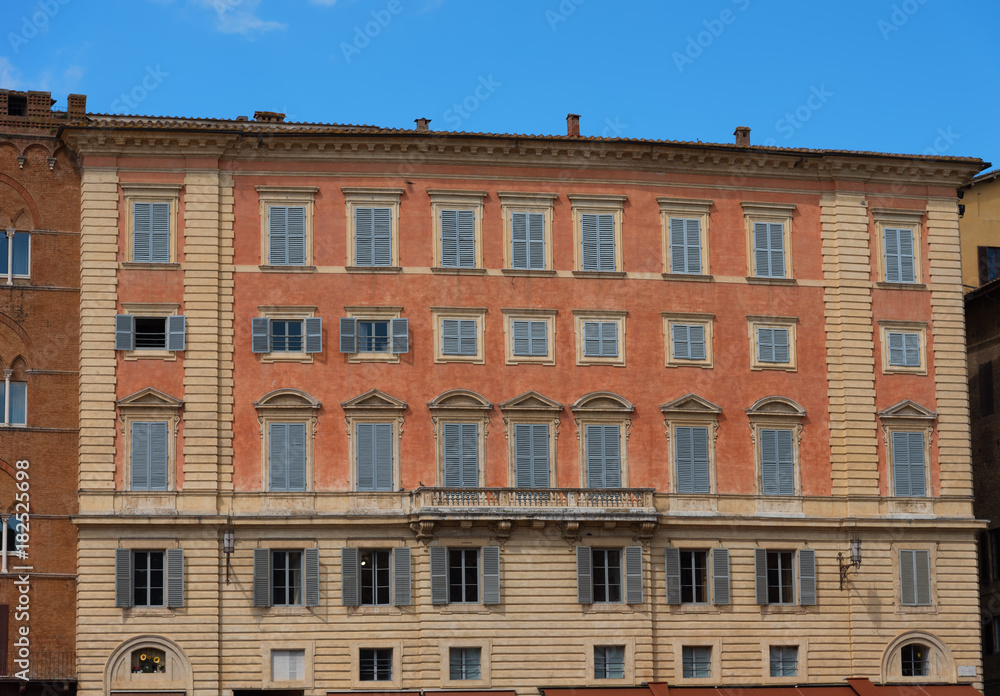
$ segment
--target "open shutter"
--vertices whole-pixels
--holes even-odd
[[[305,606],[319,606],[319,601],[320,566],[319,565],[319,549],[314,547],[304,549],[304,602]]]
[[[591,488],[603,488],[605,484],[605,431],[603,426],[597,425],[586,425],[587,455],[587,485]]]
[[[409,353],[408,332],[408,318],[395,318],[391,320],[392,346],[392,353],[397,354]]]
[[[131,490],[148,490],[150,485],[150,447],[149,440],[150,436],[149,429],[150,423],[132,421],[131,426],[131,456],[130,460],[131,476]]]
[[[288,474],[288,458],[289,450],[288,445],[290,424],[284,423],[269,423],[269,446],[268,450],[269,456],[268,461],[270,473],[270,491],[289,491]]]
[[[429,547],[430,563],[431,603],[439,605],[448,603],[447,551],[446,547],[435,546]]]
[[[670,241],[671,273],[688,273],[687,269],[686,236],[685,232],[686,226],[686,220],[681,218],[670,218],[669,224],[670,232]]]
[[[690,344],[690,348],[689,359],[696,360],[704,360],[706,356],[705,347],[705,326],[698,324],[688,326],[688,332]]]
[[[411,553],[409,547],[397,547],[392,551],[393,571],[393,602],[395,606],[407,606],[412,604],[411,573]]]
[[[715,548],[711,550],[713,594],[713,602],[717,605],[727,605],[731,603],[729,557],[729,553],[728,549],[722,548]]]
[[[592,571],[592,551],[590,547],[586,546],[578,546],[576,550],[577,560],[577,572],[578,602],[582,604],[590,604],[593,602]]]
[[[689,334],[690,326],[681,324],[672,324],[671,328],[673,348],[673,354],[675,359],[693,359],[690,351]]]
[[[172,608],[184,607],[184,550],[179,549],[167,549],[165,553],[166,569],[166,606]]]
[[[132,315],[124,314],[117,314],[115,320],[115,350],[121,350],[128,351],[134,349],[134,319]]]
[[[600,270],[599,257],[598,215],[594,214],[585,213],[581,215],[581,236],[582,270],[589,271],[595,271]]]
[[[287,234],[287,208],[280,206],[269,206],[268,210],[269,220],[269,241],[268,245],[269,251],[268,265],[285,265],[289,264],[287,249],[288,245]]]
[[[353,318],[340,318],[340,327],[339,336],[340,334],[339,349],[341,353],[345,353],[352,354],[357,352],[357,320]]]
[[[782,223],[768,223],[770,242],[770,267],[771,277],[776,278],[785,278],[784,242],[784,231]]]
[[[375,449],[374,455],[375,463],[375,490],[382,491],[393,491],[393,468],[392,423],[380,423],[374,425]]]
[[[271,607],[271,556],[270,549],[264,548],[255,548],[253,555],[253,595],[255,607]]]
[[[359,550],[356,548],[341,548],[341,572],[342,606],[359,606],[358,562]]]
[[[474,487],[478,486],[479,458],[478,447],[479,443],[478,432],[479,425],[472,423],[461,424],[461,458],[460,465],[461,469],[460,486],[467,487]]]
[[[132,553],[130,549],[117,548],[115,551],[115,607],[127,608],[132,606]]]
[[[624,548],[625,592],[625,603],[630,604],[641,604],[643,600],[642,546],[630,546]]]
[[[355,265],[360,266],[369,266],[374,265],[374,210],[370,208],[360,208],[355,208]]]
[[[680,550],[675,547],[665,547],[665,554],[666,599],[667,605],[681,605],[680,555]]]
[[[677,493],[694,493],[694,485],[693,432],[694,428],[688,427],[676,427],[675,432],[676,489]]]
[[[758,548],[754,550],[755,572],[755,586],[756,602],[759,606],[768,604],[768,585],[767,562],[767,550]]]
[[[168,423],[161,421],[148,423],[149,443],[149,490],[167,490],[168,484]]]
[[[545,245],[544,237],[545,233],[544,229],[545,219],[544,214],[540,213],[529,213],[528,218],[528,267],[532,269],[545,269]]]
[[[152,203],[137,203],[133,203],[133,217],[132,262],[150,262],[152,258]]]
[[[520,212],[513,212],[511,215],[511,267],[517,269],[529,269],[528,213]]]
[[[305,343],[305,351],[307,354],[314,353],[322,353],[322,317],[309,317],[304,319]]]
[[[375,491],[375,429],[377,424],[369,423],[356,423],[356,483],[358,491]]]
[[[791,430],[777,430],[776,434],[777,454],[777,494],[786,496],[795,495],[794,459],[793,452],[793,435]]]
[[[894,228],[884,228],[885,275],[887,282],[901,282],[900,277],[899,230]]]
[[[799,605],[810,606],[817,604],[817,591],[815,561],[815,551],[810,549],[803,549],[798,552],[799,570]]]
[[[710,477],[708,431],[706,427],[695,427],[691,429],[692,451],[692,493],[710,493]]]
[[[789,362],[790,351],[789,340],[789,331],[786,329],[773,329],[773,362],[784,364]]]
[[[302,423],[289,423],[287,427],[288,440],[287,471],[287,491],[305,491],[307,487],[306,482],[306,425]]]
[[[475,259],[475,211],[471,210],[462,210],[458,212],[458,253],[457,266],[465,268],[471,268],[476,266]]]
[[[270,319],[266,317],[255,317],[251,319],[252,343],[252,353],[269,353],[271,349],[270,346]]]
[[[771,429],[763,429],[759,431],[760,440],[762,487],[762,495],[779,495],[778,474],[778,431]]]
[[[916,604],[916,584],[914,555],[917,551],[909,550],[900,550],[899,553],[901,604],[911,606]]]
[[[901,366],[906,364],[904,344],[904,334],[896,332],[888,332],[889,354],[889,365]]]
[[[483,583],[483,604],[491,605],[500,603],[500,551],[499,547],[493,546],[482,547]]]
[[[287,208],[287,265],[304,265],[306,256],[305,249],[305,207],[298,206]]]
[[[754,222],[754,262],[755,276],[760,277],[772,277],[770,262],[771,257],[770,252],[768,228],[768,223]]]
[[[167,338],[167,344],[166,346],[168,351],[185,351],[185,316],[181,315],[173,315],[166,318]]]
[[[392,254],[392,210],[388,208],[374,208],[373,213],[374,218],[373,227],[373,264],[377,266],[391,266],[393,261]]]
[[[149,261],[156,263],[166,263],[170,261],[170,204],[165,202],[151,204],[150,252]]]

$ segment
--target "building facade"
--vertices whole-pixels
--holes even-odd
[[[963,284],[967,292],[1000,278],[1000,170],[994,170],[975,177],[960,190],[962,212],[960,225],[962,241],[963,275]]]
[[[581,138],[576,117],[560,137],[439,133],[420,118],[414,131],[284,122],[280,113],[227,121],[91,116],[62,133],[82,160],[79,582],[77,610],[81,693],[251,694],[453,689],[534,691],[539,687],[832,683],[857,675],[878,682],[981,684],[976,563],[956,187],[983,167],[980,160],[749,147],[749,129],[738,129],[736,145]]]
[[[58,129],[85,112],[85,97],[70,96],[69,111],[53,111],[50,93],[0,90],[0,229],[6,234],[0,235],[0,364],[4,378],[0,403],[0,537],[0,694],[74,693],[75,687],[75,647],[76,529],[69,519],[76,512],[77,492],[74,471],[78,448],[79,265],[80,177],[75,156],[58,138]]]

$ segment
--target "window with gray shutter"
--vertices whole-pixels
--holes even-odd
[[[708,427],[699,427],[677,426],[675,432],[676,488],[678,493],[708,493],[710,488],[710,480],[708,442]]]
[[[755,584],[755,604],[764,605],[768,604],[768,576],[767,553],[766,549],[756,548],[754,552]]]
[[[907,332],[887,332],[889,347],[889,364],[893,366],[914,367],[920,367],[919,334]]]
[[[355,266],[392,266],[392,239],[391,208],[357,207],[355,211]]]
[[[255,607],[271,607],[271,550],[266,548],[254,548],[253,553],[253,598]]]
[[[621,488],[621,474],[620,425],[586,425],[587,476],[588,488]]]
[[[769,278],[785,278],[784,239],[784,232],[783,223],[769,223],[755,222],[753,226],[754,230],[754,268],[756,277]]]
[[[170,259],[170,204],[166,202],[135,202],[133,206],[133,250],[132,261],[139,263],[168,263]]]
[[[728,549],[722,548],[715,548],[711,550],[712,568],[713,602],[717,605],[727,605],[731,603],[729,557],[729,553]]]
[[[392,550],[393,572],[393,605],[398,606],[407,606],[412,604],[411,577],[411,550],[407,547],[397,547]]]
[[[305,208],[301,206],[269,206],[269,237],[268,242],[269,254],[268,265],[305,265]]]
[[[341,548],[341,572],[342,606],[359,606],[359,601],[358,563],[359,555],[359,550],[356,548],[345,548]]]
[[[924,439],[923,433],[915,432],[892,432],[892,452],[894,491],[894,496],[903,496],[922,497],[926,495],[926,489],[924,449]]]
[[[578,603],[585,604],[589,604],[593,603],[592,571],[592,551],[591,547],[585,546],[579,546],[576,548],[577,556],[577,571]]]
[[[929,550],[899,550],[901,604],[905,606],[923,606],[931,604]]]
[[[762,488],[762,495],[778,495],[789,496],[795,494],[794,462],[793,445],[793,434],[791,430],[781,429],[759,429],[760,445]]]
[[[584,356],[589,357],[618,357],[618,323],[614,321],[606,322],[588,321],[583,323],[584,339]]]
[[[253,317],[251,320],[252,344],[252,353],[267,353],[271,352],[270,337],[270,322],[269,318],[263,317]]]
[[[441,210],[441,267],[452,267],[471,268],[475,267],[475,210]]]
[[[184,549],[167,549],[165,553],[166,569],[166,606],[172,608],[184,607]]]
[[[545,268],[545,242],[544,213],[511,212],[511,267],[515,269],[538,270]]]
[[[117,314],[115,320],[115,350],[121,350],[130,351],[134,349],[134,316],[126,314]]]
[[[167,490],[168,478],[168,423],[160,421],[149,422],[132,421],[130,431],[130,439],[131,455],[130,459],[131,477],[131,490]]]
[[[642,546],[630,546],[623,549],[625,575],[625,603],[630,604],[641,604],[643,600],[642,554]]]
[[[477,319],[442,319],[441,329],[442,333],[442,355],[473,356],[477,355]]]
[[[269,458],[270,480],[269,490],[277,492],[306,491],[306,423],[274,423],[269,425]]]
[[[913,230],[904,228],[884,228],[884,234],[885,273],[887,282],[902,283],[915,283],[915,273],[913,239]]]
[[[674,359],[685,360],[704,360],[706,356],[705,349],[705,326],[701,324],[671,324],[671,335]]]
[[[167,332],[166,347],[168,351],[185,351],[185,316],[181,315],[173,315],[166,317],[166,328]]]
[[[518,356],[544,357],[548,355],[547,338],[547,321],[513,320],[511,324],[513,337],[513,355]]]
[[[817,593],[815,559],[815,551],[810,549],[803,549],[798,551],[799,579],[799,604],[808,606],[817,604]]]
[[[479,425],[475,423],[443,423],[442,427],[444,459],[444,486],[449,487],[477,487],[479,483],[479,439],[478,435]]]
[[[429,546],[430,568],[430,578],[431,600],[431,604],[448,604],[448,577],[447,556],[448,548],[441,546]]]
[[[408,353],[408,319],[404,318],[395,318],[391,320],[391,329],[392,341],[391,352],[395,354],[403,354]]]
[[[616,271],[615,246],[615,216],[611,214],[597,214],[583,213],[581,219],[582,270],[591,271],[612,272]]]
[[[117,548],[115,551],[115,607],[127,608],[132,606],[132,550],[125,548]]]
[[[669,224],[670,230],[670,237],[671,273],[684,274],[702,274],[701,257],[701,244],[700,219],[670,218]]]
[[[319,548],[307,548],[303,550],[304,568],[304,602],[305,606],[319,606],[319,585],[320,581]]]
[[[356,423],[356,482],[358,491],[393,491],[393,461],[392,442],[393,432],[391,423]]]
[[[483,585],[482,600],[484,605],[500,604],[500,551],[499,547],[493,546],[482,547]]]
[[[681,578],[680,555],[680,549],[673,547],[665,547],[665,554],[666,601],[668,605],[681,605]]]
[[[789,337],[788,329],[757,327],[757,340],[758,362],[785,364],[790,362]]]
[[[514,428],[515,446],[515,486],[519,488],[548,488],[550,483],[549,460],[549,424],[515,424]]]

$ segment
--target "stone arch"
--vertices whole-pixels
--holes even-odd
[[[321,407],[321,403],[305,391],[291,388],[282,388],[271,391],[254,403],[255,408],[283,408],[287,409],[308,408],[317,409]]]
[[[957,672],[952,655],[946,644],[934,635],[923,631],[909,631],[899,635],[888,644],[882,656],[881,669],[881,683],[908,681],[925,683],[946,681],[953,683],[957,680]],[[901,649],[908,644],[920,644],[928,648],[927,663],[927,675],[912,677],[902,677],[901,662]]]
[[[41,220],[40,212],[35,202],[25,187],[10,176],[0,173],[0,183],[8,185],[13,192],[0,184],[0,209],[4,211],[8,218],[7,227],[20,218],[28,226],[16,229],[29,230],[34,228],[37,222]]]
[[[760,399],[747,409],[747,413],[751,415],[766,414],[777,415],[802,416],[806,416],[806,410],[793,400],[787,397],[776,395],[770,395]]]
[[[464,389],[452,389],[441,394],[433,400],[428,402],[428,406],[432,411],[435,409],[490,409],[492,406],[490,402],[479,394],[473,391]]]
[[[571,410],[575,412],[584,411],[619,411],[632,412],[634,409],[634,405],[622,396],[611,392],[601,391],[589,393],[581,397],[571,406]]]
[[[111,693],[115,691],[173,691],[182,690],[189,694],[193,692],[193,674],[190,661],[182,649],[174,641],[160,636],[147,634],[136,636],[120,644],[111,654],[106,664],[104,678],[104,693]],[[132,660],[134,651],[149,649],[164,652],[164,671],[160,673],[137,673],[132,671]]]
[[[28,368],[26,360],[20,355],[18,355],[11,361],[10,368],[13,372],[11,379],[15,381],[27,381],[27,372]]]

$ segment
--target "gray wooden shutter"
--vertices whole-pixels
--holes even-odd
[[[345,353],[352,354],[357,352],[357,320],[353,318],[340,318],[340,327],[339,336],[340,334],[339,349],[341,353]]]
[[[513,346],[513,355],[530,355],[530,322],[516,320],[512,322]]]
[[[531,486],[538,488],[547,488],[550,483],[549,438],[549,424],[534,424],[530,426],[531,458]]]
[[[692,359],[690,348],[689,335],[689,326],[680,324],[672,324],[671,329],[674,359]]]
[[[600,425],[586,425],[587,485],[591,488],[602,488],[606,486],[605,431],[604,427]]]
[[[810,549],[803,549],[798,551],[799,571],[799,605],[810,606],[817,604],[817,590],[815,560],[815,551]]]
[[[694,465],[692,435],[693,427],[675,427],[676,492],[681,493],[694,493]]]
[[[922,497],[926,495],[925,465],[924,454],[924,438],[923,433],[907,433],[908,437],[910,487],[911,495]]]
[[[477,355],[477,328],[475,319],[458,321],[460,334],[459,343],[459,351],[460,355],[473,356]]]
[[[165,553],[166,577],[166,606],[172,608],[184,607],[184,549],[167,549]]]
[[[173,315],[166,318],[167,338],[167,343],[166,347],[168,351],[185,351],[185,316],[181,315]]]
[[[362,208],[358,206],[355,210],[355,265],[360,266],[369,266],[374,265],[374,209],[366,207]]]
[[[619,353],[618,348],[618,337],[617,332],[618,326],[617,322],[603,322],[601,330],[601,353],[602,357],[617,357]]]
[[[932,602],[930,588],[930,574],[929,551],[925,550],[913,550],[915,586],[915,596],[916,604],[921,605],[930,605]]]
[[[692,493],[710,493],[709,435],[707,427],[694,427],[691,434],[692,440]]]
[[[169,435],[167,423],[162,421],[148,423],[149,441],[149,489],[154,490],[167,490],[168,484],[168,452],[169,446],[168,439]]]
[[[117,548],[115,551],[115,607],[127,608],[132,606],[132,553],[130,549]]]
[[[584,355],[588,357],[601,356],[601,324],[598,322],[583,322],[584,336]]]
[[[408,328],[408,318],[395,318],[391,320],[392,348],[392,353],[397,354],[409,353]]]
[[[392,208],[374,208],[373,213],[373,264],[377,266],[391,266],[393,261],[392,254]]]
[[[429,547],[430,563],[431,603],[439,605],[448,603],[447,551],[446,547],[436,546]]]
[[[693,360],[704,360],[706,356],[705,345],[705,326],[698,324],[688,326],[688,331],[690,346],[689,358]]]
[[[530,347],[529,354],[532,356],[544,356],[548,355],[547,342],[547,323],[544,321],[529,321],[530,339]]]
[[[785,364],[789,362],[790,355],[789,332],[787,329],[773,329],[773,341],[774,363]]]
[[[515,488],[527,488],[532,487],[532,426],[528,424],[515,424],[514,428],[515,448]]]
[[[393,572],[393,602],[395,606],[407,606],[412,604],[411,573],[411,553],[409,547],[398,547],[392,550]]]
[[[602,271],[612,272],[616,270],[615,255],[614,215],[610,214],[602,214],[598,216],[599,250],[599,270]]]
[[[686,249],[685,220],[680,218],[670,218],[669,222],[670,238],[671,273],[686,273],[687,269],[686,258],[687,260]]]
[[[274,491],[288,491],[288,444],[290,423],[269,423],[269,446],[268,450],[269,480],[269,490]]]
[[[341,572],[342,606],[359,606],[358,568],[358,562],[359,550],[356,548],[349,548],[345,547],[341,549]]]
[[[458,266],[465,268],[471,268],[476,266],[475,259],[475,210],[460,210],[458,214]]]
[[[136,262],[150,262],[152,258],[152,203],[133,203],[133,243],[132,247],[133,255],[131,261]]]
[[[910,283],[915,282],[915,270],[913,240],[913,232],[909,229],[898,229],[899,247],[899,282]]]
[[[287,216],[287,208],[280,206],[269,206],[268,210],[269,222],[268,220],[269,240],[268,246],[269,252],[268,265],[288,265]]]
[[[320,580],[319,549],[314,547],[304,549],[303,555],[304,559],[304,602],[305,606],[319,606],[319,590]]]
[[[459,247],[459,224],[458,219],[459,211],[451,210],[441,210],[440,215],[441,237],[441,267],[454,267],[458,266],[459,254],[458,245]]]
[[[754,246],[755,276],[760,277],[772,277],[770,265],[770,251],[768,229],[768,223],[755,222],[753,226],[754,234]]]
[[[309,317],[304,319],[305,347],[305,353],[309,354],[316,353],[321,353],[323,349],[322,336],[322,317]]]
[[[593,214],[585,213],[581,215],[581,238],[582,270],[589,271],[595,271],[600,270],[599,243],[598,220],[599,215]]]
[[[592,572],[592,551],[590,547],[586,546],[577,546],[576,550],[577,554],[577,571],[578,603],[585,604],[591,604],[593,601]]]
[[[271,553],[269,548],[255,548],[253,555],[253,598],[255,607],[271,607]]]
[[[755,572],[755,585],[756,603],[760,605],[764,605],[768,604],[768,584],[767,561],[767,550],[758,548],[754,550]]]
[[[625,600],[626,604],[642,604],[643,598],[642,546],[629,546],[624,548]]]
[[[900,282],[900,263],[899,240],[899,230],[894,228],[884,228],[884,239],[885,273],[887,282]]]
[[[920,367],[919,334],[913,333],[903,333],[904,355],[903,365],[910,367]]]
[[[759,429],[760,442],[762,487],[762,495],[779,495],[778,470],[778,431],[771,429]]]
[[[776,439],[777,449],[777,485],[778,495],[789,496],[795,494],[794,457],[793,452],[793,434],[791,430],[778,430]]]
[[[130,465],[131,473],[131,490],[149,490],[150,459],[149,438],[149,423],[133,421],[130,429],[131,443],[130,441],[131,451]]]
[[[460,485],[464,487],[478,487],[479,461],[479,444],[478,431],[479,425],[474,423],[461,424],[460,430],[461,434],[461,453],[460,460],[461,478]]]
[[[460,345],[460,321],[451,319],[443,319],[441,328],[442,334],[442,353],[446,355],[457,355],[461,354]]]
[[[782,223],[768,223],[770,243],[770,267],[771,277],[776,278],[785,278],[784,242],[784,232]]]
[[[923,433],[892,432],[892,440],[893,471],[894,483],[894,496],[926,496]]]
[[[374,443],[375,449],[374,453],[375,465],[375,490],[382,491],[393,491],[393,470],[392,423],[379,423],[375,424]]]
[[[458,487],[462,485],[461,453],[462,442],[460,435],[460,424],[454,423],[444,423],[442,427],[444,459],[444,486],[449,487]]]
[[[545,269],[545,216],[541,213],[530,213],[528,216],[528,267],[532,269]]]
[[[665,554],[666,601],[667,605],[681,605],[680,557],[680,550],[675,547],[665,547]]]
[[[697,219],[687,219],[685,222],[686,233],[687,273],[694,274],[702,274],[701,259],[701,239],[700,224],[701,220]]]
[[[929,551],[925,550],[899,550],[901,604],[911,606],[931,604],[930,587]]]
[[[889,365],[902,366],[906,364],[905,357],[904,341],[903,338],[904,334],[896,332],[888,332],[889,356]]]
[[[132,315],[124,314],[117,314],[115,320],[115,350],[120,350],[129,351],[134,349],[134,319]]]
[[[270,319],[266,317],[253,317],[251,320],[252,344],[252,353],[268,353],[271,351],[270,340]]]
[[[287,429],[288,438],[287,447],[287,491],[305,491],[307,487],[306,482],[306,425],[302,423],[289,423]]]
[[[170,261],[170,204],[165,202],[151,204],[150,248],[149,261],[156,263],[166,263]]]
[[[517,269],[529,269],[528,214],[523,212],[511,212],[511,267]]]
[[[774,329],[766,328],[757,328],[758,356],[759,362],[766,362],[771,363],[775,362]]]
[[[356,423],[356,485],[358,491],[375,491],[375,423]]]
[[[306,256],[305,249],[305,207],[298,206],[287,208],[287,264],[292,265],[304,265]]]
[[[483,604],[500,604],[500,549],[496,546],[488,546],[482,548],[483,580],[483,589],[482,598]]]
[[[713,586],[713,602],[717,605],[727,605],[731,603],[729,557],[729,553],[728,549],[722,548],[715,548],[711,550]]]

